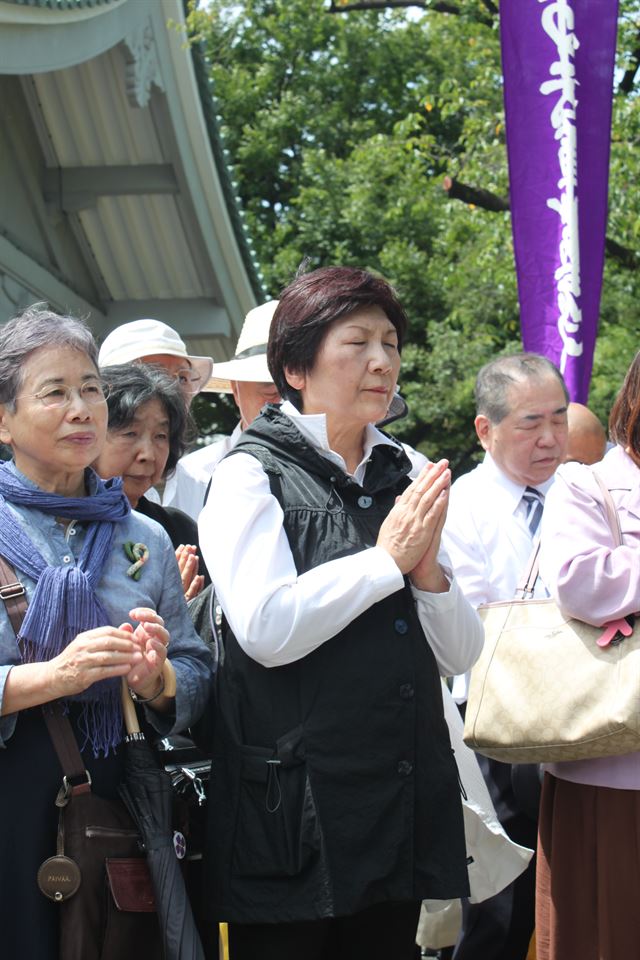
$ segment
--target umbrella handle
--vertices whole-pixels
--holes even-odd
[[[164,687],[163,691],[164,695],[171,698],[175,698],[176,694],[176,686],[177,688],[175,669],[169,659],[165,659],[163,666],[163,671]]]
[[[126,729],[128,734],[140,733],[140,727],[134,703],[131,697],[126,679],[123,677],[121,683],[121,694],[123,714]]]
[[[125,725],[128,734],[140,733],[140,727],[136,710],[135,705],[131,697],[128,684],[122,677],[121,692],[122,706]],[[168,697],[175,698],[176,694],[176,677],[175,670],[168,658],[163,665],[163,678],[164,684],[163,693]]]

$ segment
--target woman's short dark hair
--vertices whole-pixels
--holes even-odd
[[[297,277],[281,294],[271,323],[267,355],[269,370],[281,395],[300,407],[300,393],[288,384],[284,368],[303,374],[312,370],[323,341],[332,323],[363,307],[376,306],[382,310],[396,329],[400,351],[407,328],[407,318],[394,290],[387,281],[360,268],[334,266],[321,268]]]
[[[165,477],[173,470],[185,451],[193,430],[193,422],[188,412],[179,382],[168,374],[163,367],[142,363],[135,363],[102,367],[100,373],[110,388],[107,401],[108,409],[108,430],[115,430],[127,427],[132,423],[139,408],[152,400],[158,400],[166,412],[169,422],[169,454],[164,473]]]
[[[636,465],[640,466],[640,353],[638,351],[627,372],[625,378],[611,410],[609,420],[609,428],[611,439],[628,450]]]

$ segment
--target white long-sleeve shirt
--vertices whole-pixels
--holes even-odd
[[[230,436],[224,437],[181,458],[178,462],[174,472],[166,481],[162,500],[163,506],[171,506],[181,510],[197,521],[203,506],[206,493],[212,475],[217,465],[237,443],[243,431],[239,422]]]
[[[284,527],[282,508],[271,492],[268,478],[257,458],[240,452],[219,464],[213,476],[211,491],[199,522],[200,545],[223,609],[241,647],[251,657],[266,667],[283,665],[301,659],[337,633],[375,603],[403,588],[405,579],[389,553],[377,546],[322,564],[298,576]],[[455,580],[451,580],[449,591],[437,595],[412,588],[419,618],[443,676],[465,671],[475,662],[482,646],[483,632],[478,616],[464,598]],[[318,451],[346,470],[342,457],[329,449],[324,415],[303,416],[289,402],[281,406]],[[355,480],[362,480],[373,445],[394,442],[370,425],[366,431],[364,457],[354,474]],[[439,558],[449,578],[448,560],[443,553]]]
[[[482,463],[452,484],[448,513],[443,534],[443,546],[449,557],[454,574],[465,596],[475,608],[485,603],[511,599],[526,568],[533,548],[533,539],[526,520],[527,510],[522,501],[525,486],[514,482],[508,478],[487,452]],[[458,702],[466,701],[468,689],[468,676],[461,675],[454,680],[453,695]],[[540,577],[535,587],[535,596],[542,597],[549,595]],[[544,496],[553,482],[553,477],[537,487]]]

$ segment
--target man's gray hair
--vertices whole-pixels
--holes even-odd
[[[34,351],[43,347],[57,348],[68,347],[85,353],[98,369],[98,353],[97,346],[90,330],[84,321],[71,316],[57,314],[49,309],[46,303],[40,302],[26,308],[0,328],[0,400],[12,413],[23,381],[23,365],[28,356]]]
[[[509,412],[508,391],[515,384],[534,379],[541,380],[549,376],[555,377],[561,386],[567,403],[569,402],[569,395],[562,375],[552,362],[538,354],[525,352],[496,358],[482,367],[477,376],[475,387],[476,413],[486,416],[492,424],[499,424]]]

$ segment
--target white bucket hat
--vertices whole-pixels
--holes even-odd
[[[246,315],[232,360],[214,364],[213,375],[204,388],[208,392],[232,392],[230,381],[245,381],[262,383],[273,382],[267,363],[267,345],[271,321],[279,301],[271,300],[250,310]]]
[[[200,377],[200,390],[209,381],[214,361],[208,357],[189,355],[184,342],[176,331],[166,324],[154,319],[140,319],[116,327],[105,339],[99,351],[99,366],[103,367],[134,362],[146,356],[161,354],[183,358],[190,363],[191,367]]]

